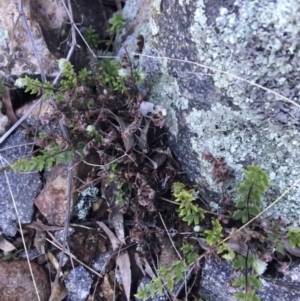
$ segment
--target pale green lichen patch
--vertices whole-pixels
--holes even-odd
[[[194,109],[186,118],[186,122],[189,126],[191,131],[197,134],[197,138],[192,138],[192,147],[199,156],[199,163],[202,177],[204,177],[210,188],[216,192],[220,192],[217,184],[212,178],[212,165],[201,158],[204,151],[210,151],[214,157],[224,157],[227,163],[234,171],[235,178],[230,180],[225,181],[225,185],[232,188],[232,196],[235,197],[236,188],[242,180],[242,170],[249,164],[258,164],[269,173],[273,186],[269,191],[267,203],[273,202],[278,195],[278,192],[283,192],[296,180],[300,173],[300,167],[297,152],[294,151],[294,144],[300,144],[300,138],[296,131],[292,132],[284,132],[278,133],[270,131],[268,121],[262,121],[246,112],[240,111],[234,111],[227,107],[218,103],[211,107],[211,111],[198,111]],[[296,225],[300,224],[299,215],[300,209],[298,199],[300,191],[294,190],[275,207],[275,211],[272,210],[268,213],[279,214],[283,212],[285,217]]]
[[[150,31],[153,36],[157,35],[159,31],[159,27],[153,18],[151,18],[149,22],[149,27]]]
[[[4,29],[0,27],[0,45],[3,45],[4,44],[6,39],[8,38],[8,34],[7,30]]]
[[[151,95],[150,100],[161,105],[167,110],[168,114],[167,119],[170,132],[176,137],[178,133],[178,124],[180,121],[176,116],[175,110],[184,110],[188,108],[188,99],[182,96],[179,89],[177,82],[174,78],[166,74],[162,74],[164,75],[160,75],[159,80],[153,80],[157,83],[153,86]]]
[[[220,8],[220,14],[212,26],[207,27],[206,22],[205,7],[202,1],[197,1],[197,8],[194,15],[194,24],[190,28],[192,39],[197,45],[200,62],[221,69],[263,85],[268,84],[272,88],[288,97],[294,97],[294,100],[299,101],[299,94],[300,84],[294,81],[300,70],[300,63],[299,42],[300,34],[299,23],[300,3],[296,0],[292,0],[272,2],[267,0],[255,1],[238,0],[234,3],[239,13],[231,12],[224,8]],[[245,83],[238,81],[234,78],[215,72],[214,77],[216,87],[225,89],[228,96],[232,97],[234,104],[245,107],[245,100],[250,97],[245,95]],[[257,100],[257,94],[251,96],[251,101]],[[270,94],[269,99],[274,100],[274,96]]]

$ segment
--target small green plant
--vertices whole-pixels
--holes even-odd
[[[78,82],[76,74],[73,66],[70,62],[65,59],[60,59],[59,62],[59,66],[64,76],[60,83],[62,91],[63,90],[71,90],[75,91]]]
[[[0,260],[0,262],[5,261],[9,261],[14,259],[24,250],[20,249],[22,250],[17,250],[9,252],[3,257]]]
[[[249,165],[245,171],[245,178],[243,182],[239,187],[237,191],[241,198],[237,201],[236,206],[237,210],[233,213],[233,219],[237,220],[241,220],[243,224],[247,222],[250,218],[257,215],[260,211],[259,206],[262,201],[262,197],[270,183],[268,175],[262,170],[260,166]]]
[[[174,291],[174,286],[184,279],[188,270],[190,264],[194,262],[198,256],[198,254],[194,252],[194,247],[188,244],[184,244],[181,250],[183,254],[184,258],[182,260],[174,261],[171,267],[167,267],[163,266],[158,269],[157,270],[158,277],[153,278],[151,282],[145,286],[141,288],[135,297],[146,301],[149,297],[153,298],[156,296],[162,296],[164,292],[164,286],[170,291]]]
[[[92,71],[87,69],[88,68],[83,68],[83,69],[79,71],[78,76],[82,83],[82,84],[86,85],[90,83],[92,80]]]
[[[44,97],[49,99],[52,95],[53,97],[56,90],[52,84],[51,82],[46,81],[42,83],[37,79],[33,79],[27,76],[27,75],[23,78],[18,78],[15,83],[15,87],[16,86],[20,88],[24,88],[26,87],[25,91],[26,93],[35,94],[39,94],[42,92],[44,93]]]
[[[91,48],[95,50],[98,49],[100,43],[101,43],[99,35],[96,31],[92,26],[90,26],[86,28],[83,35],[86,41]]]
[[[87,134],[98,142],[101,142],[103,138],[96,129],[93,125],[88,125],[86,129]]]
[[[187,222],[189,226],[190,225],[192,224],[197,225],[199,224],[200,220],[203,220],[205,216],[205,210],[204,210],[195,204],[195,195],[196,193],[194,189],[187,190],[184,184],[177,182],[176,181],[173,185],[173,195],[175,199],[176,202],[180,203],[179,210],[179,217],[181,217],[183,221]]]
[[[60,164],[63,162],[69,162],[72,160],[74,153],[72,150],[63,151],[58,145],[53,143],[49,146],[47,150],[40,150],[41,155],[35,156],[30,159],[21,159],[16,162],[11,166],[18,171],[28,172],[35,171],[41,171],[45,168],[50,168],[55,165]]]
[[[213,229],[211,230],[205,230],[204,233],[205,237],[206,235],[206,240],[207,244],[211,246],[220,243],[221,240],[223,236],[222,231],[223,229],[221,225],[218,220],[213,220],[212,223]]]
[[[259,207],[261,204],[263,195],[266,191],[267,187],[271,185],[269,179],[268,175],[264,172],[260,166],[249,165],[245,171],[245,179],[239,187],[237,192],[241,196],[236,205],[237,210],[233,213],[233,219],[237,220],[241,220],[243,224],[249,221],[251,217],[256,216],[260,211]],[[255,290],[259,290],[261,286],[261,282],[259,276],[265,269],[265,263],[251,256],[246,258],[238,254],[232,261],[232,266],[236,269],[245,269],[245,277],[244,275],[234,281],[234,285],[244,289],[246,291],[236,293],[235,296],[238,300],[249,301],[259,301],[260,299],[256,294]],[[252,270],[256,270],[256,273],[249,274],[247,273]]]
[[[287,233],[287,237],[289,241],[289,242],[293,248],[298,247],[300,247],[300,229],[289,229]]]
[[[272,232],[267,234],[267,240],[274,245],[274,249],[275,248],[277,252],[282,253],[280,254],[285,255],[284,242],[283,244],[282,235],[282,225],[276,221],[271,221],[271,226]]]
[[[239,278],[233,281],[233,285],[240,288],[246,290],[243,292],[239,292],[234,295],[237,300],[248,301],[260,301],[261,299],[256,294],[256,290],[261,290],[261,282],[257,273],[248,274],[249,270],[256,270],[257,260],[252,256],[246,258],[238,254],[232,261],[232,265],[234,269],[242,269],[240,270],[246,269],[246,275],[243,275]]]
[[[235,254],[228,244],[222,242],[223,236],[223,228],[218,219],[212,221],[212,229],[203,231],[208,246],[217,246],[217,253],[227,260],[232,262],[232,266],[236,269],[242,270],[244,275],[234,281],[234,285],[245,291],[241,291],[235,294],[236,300],[251,301],[261,301],[255,292],[261,288],[261,282],[259,276],[266,270],[266,263],[252,256],[245,257]],[[238,193],[240,196],[236,206],[237,208],[232,217],[245,223],[252,217],[260,212],[259,207],[262,201],[262,197],[270,183],[267,174],[258,166],[248,166],[245,172],[245,179],[238,189]],[[158,277],[154,279],[151,283],[141,289],[136,296],[141,299],[145,300],[151,296],[152,298],[157,294],[162,294],[164,286],[171,290],[174,288],[175,280],[182,279],[187,271],[187,267],[197,260],[198,255],[193,252],[193,246],[188,245],[184,245],[181,249],[184,254],[184,260],[174,262],[170,268],[163,267],[158,270]],[[206,211],[195,204],[196,194],[194,189],[187,189],[183,183],[177,182],[173,184],[173,194],[175,201],[179,203],[179,217],[190,225],[194,224],[197,225],[205,216]],[[293,239],[291,245],[295,246],[300,244],[300,230],[291,230],[287,235],[288,239]]]
[[[235,257],[235,253],[233,251],[228,245],[229,244],[223,243],[218,247],[217,255],[218,254],[223,254],[222,257],[223,258],[228,261],[232,261]]]
[[[122,15],[121,13],[115,13],[108,21],[108,28],[106,31],[110,36],[110,38],[105,40],[100,40],[100,37],[96,30],[91,26],[87,27],[85,30],[83,35],[85,39],[88,44],[94,51],[99,51],[97,50],[101,47],[98,47],[103,44],[107,46],[107,51],[110,46],[112,46],[116,44],[113,40],[114,40],[115,35],[121,33],[122,29],[124,28],[125,20]]]
[[[78,80],[73,66],[70,62],[65,59],[60,59],[58,62],[64,78],[61,80],[59,88],[55,88],[52,83],[47,81],[43,83],[36,79],[31,78],[26,75],[24,78],[18,78],[15,83],[16,87],[22,88],[26,87],[25,92],[32,94],[37,94],[44,93],[44,98],[49,98],[54,95],[56,98],[61,99],[62,97],[61,93],[64,91],[69,90],[75,91],[77,87]]]
[[[126,85],[126,77],[122,76],[120,76],[119,72],[121,69],[121,65],[119,61],[115,60],[103,60],[100,65],[99,70],[97,74],[98,79],[110,90],[113,91],[118,91],[122,93],[125,93],[128,89]]]
[[[113,36],[116,34],[122,33],[121,32],[124,27],[126,21],[125,20],[122,14],[123,13],[116,12],[108,21],[109,25],[110,25],[107,31],[111,36]]]

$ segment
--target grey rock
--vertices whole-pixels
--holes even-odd
[[[25,173],[19,173],[12,171],[0,171],[0,229],[5,235],[14,236],[17,231],[17,218],[12,199],[13,196],[16,205],[20,221],[25,224],[31,222],[34,211],[33,205],[35,198],[42,188],[42,184],[39,173],[35,172]],[[32,147],[25,138],[22,130],[19,129],[3,142],[0,146],[1,166],[15,162],[19,159],[24,157],[32,151]]]
[[[7,0],[3,0],[0,4],[0,66],[1,70],[5,70],[6,76],[13,75],[20,75],[24,73],[39,73],[42,71],[39,68],[38,60],[35,55],[32,47],[32,42],[25,28],[19,13],[18,3]],[[45,73],[49,75],[56,73],[58,69],[55,57],[51,55],[44,40],[39,24],[36,21],[36,16],[33,8],[38,0],[31,0],[23,3],[25,18],[27,18],[29,27],[36,50],[39,55],[41,61],[41,65]]]
[[[126,3],[123,12],[127,22],[123,36],[119,38],[130,54],[136,51],[136,37],[140,34],[144,35],[145,44],[141,57],[140,70],[148,74],[145,81],[151,88],[150,100],[163,106],[167,109],[171,149],[175,154],[189,178],[202,186],[203,197],[216,206],[221,198],[221,188],[212,177],[212,164],[203,159],[202,154],[208,150],[216,158],[224,158],[235,177],[224,180],[224,186],[233,201],[237,196],[236,191],[243,178],[243,171],[248,164],[258,164],[270,175],[272,186],[266,193],[263,204],[265,208],[295,182],[300,173],[300,162],[298,158],[298,149],[300,145],[299,111],[300,97],[300,87],[298,79],[300,74],[300,35],[296,21],[300,10],[300,5],[298,0],[279,1],[257,0],[250,3],[246,0],[230,1],[213,0],[209,1],[167,0],[161,1],[133,0]],[[290,225],[296,227],[300,225],[299,189],[292,189],[284,200],[267,211],[264,216],[281,216]],[[229,72],[246,80],[260,84],[293,100],[294,105],[274,95],[229,75],[213,71],[198,64]],[[284,105],[288,108],[288,113],[284,115],[278,113]],[[123,47],[118,53],[123,54]]]
[[[57,240],[61,243],[63,243],[66,238],[66,237],[64,233],[64,229],[60,230],[55,231],[54,235]],[[73,233],[74,235],[75,229],[71,227],[70,227],[68,228],[67,237],[68,237],[72,235]]]
[[[56,256],[56,257],[59,262],[61,258],[63,255],[62,263],[62,267],[64,267],[69,261],[69,257],[65,254],[64,254],[61,252],[59,252]]]
[[[31,261],[37,258],[40,254],[36,248],[32,248],[28,250],[28,257],[30,261]],[[23,251],[19,253],[18,258],[25,260],[27,259],[27,255],[25,251]]]
[[[106,272],[107,266],[110,256],[111,256],[109,252],[107,252],[99,254],[97,258],[96,258],[92,264],[93,269],[94,269],[99,272],[103,274]]]
[[[235,271],[228,262],[215,259],[212,260],[206,261],[203,267],[202,272],[199,293],[201,297],[208,301],[236,301],[233,294],[237,292],[237,290],[229,284],[235,279],[239,278],[240,274]],[[261,301],[300,301],[300,282],[299,275],[300,265],[295,267],[290,269],[283,278],[276,282],[268,281],[263,278],[261,279],[262,285],[262,289],[256,293],[261,299]]]
[[[93,281],[89,274],[83,266],[79,266],[73,269],[72,269],[67,277],[64,282],[66,287],[68,291],[68,295],[67,300],[70,301],[85,301],[89,294],[91,286],[93,282]]]

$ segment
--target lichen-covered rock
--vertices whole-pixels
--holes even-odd
[[[254,1],[239,0],[217,1],[161,0],[126,2],[124,14],[128,21],[123,36],[124,44],[132,54],[136,49],[136,37],[140,34],[144,34],[145,44],[141,59],[140,68],[148,74],[147,84],[152,85],[150,101],[159,103],[167,109],[172,148],[190,179],[202,185],[205,196],[209,201],[218,201],[224,187],[234,201],[236,196],[236,188],[242,180],[244,168],[249,164],[258,164],[269,174],[272,184],[264,200],[264,205],[270,204],[298,179],[300,172],[300,162],[298,158],[298,150],[300,143],[300,86],[299,82],[300,70],[300,32],[297,22],[300,10],[300,5],[297,0],[279,1],[258,0]],[[300,226],[299,188],[295,188],[265,214],[280,216],[293,226]],[[213,165],[203,158],[203,153],[209,152],[216,158],[224,157],[234,177],[225,181],[221,188],[212,177]],[[251,85],[249,81],[253,82],[282,95],[286,98]],[[232,73],[235,77],[216,71],[216,69]],[[204,68],[204,65],[215,69]],[[236,78],[241,77],[248,82]]]
[[[93,282],[92,278],[83,266],[78,266],[71,270],[71,271],[64,281],[67,289],[68,291],[68,295],[67,300],[70,301],[85,301],[89,294],[91,286]]]

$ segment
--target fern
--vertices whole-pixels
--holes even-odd
[[[64,162],[70,162],[74,156],[74,152],[72,150],[64,151],[56,144],[49,145],[49,150],[40,150],[41,155],[35,156],[30,159],[20,159],[11,166],[18,171],[24,172],[41,171],[45,168],[50,168],[55,165],[60,164]]]
[[[194,189],[187,190],[184,184],[177,182],[176,181],[173,185],[173,195],[175,199],[176,202],[180,203],[179,210],[179,217],[181,217],[183,221],[187,222],[188,225],[194,224],[197,225],[199,224],[200,220],[203,220],[205,216],[204,214],[205,212],[206,211],[199,207],[195,204],[195,194],[196,194]]]
[[[298,246],[299,248],[300,246],[300,229],[289,229],[287,233],[287,236],[292,247],[294,248]]]
[[[245,171],[245,178],[243,182],[239,187],[237,191],[240,196],[240,198],[236,204],[236,208],[239,209],[235,211],[233,215],[233,219],[242,221],[242,223],[246,223],[250,217],[255,216],[260,212],[259,206],[262,201],[262,197],[265,192],[267,187],[271,185],[268,175],[262,170],[260,166],[249,165]]]
[[[162,296],[164,292],[164,286],[170,291],[174,291],[174,286],[184,279],[188,270],[189,265],[194,262],[198,255],[198,254],[194,252],[194,246],[186,244],[180,249],[183,253],[184,259],[173,262],[171,267],[167,267],[163,266],[158,269],[157,272],[159,276],[154,278],[153,278],[151,282],[140,289],[135,296],[135,297],[146,301],[149,297],[153,298],[157,295]]]
[[[219,243],[220,243],[222,236],[223,238],[222,229],[223,229],[221,225],[218,220],[212,221],[213,228],[212,230],[208,230],[204,231],[204,235],[206,236],[206,241],[208,245],[213,246],[211,245],[216,245]]]

